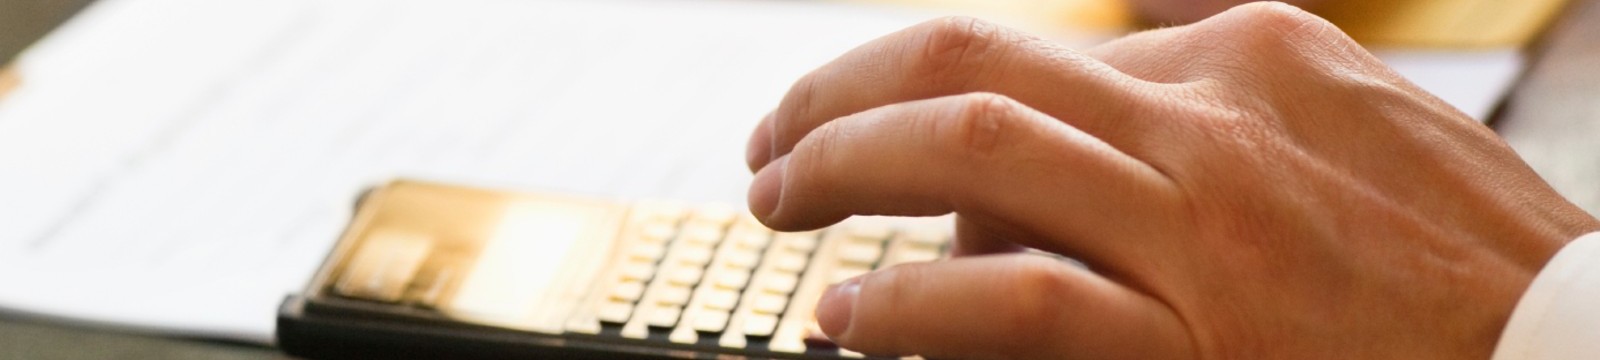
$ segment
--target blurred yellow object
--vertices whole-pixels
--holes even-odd
[[[1074,30],[1105,31],[1126,31],[1133,22],[1133,17],[1127,4],[1122,0],[843,0],[847,2],[863,2],[913,6],[955,11],[960,14],[980,17],[997,16],[1026,22],[1033,24],[1063,27]]]
[[[6,67],[4,68],[0,68],[0,100],[3,100],[5,96],[17,87],[20,83],[20,79],[13,67]]]
[[[1528,43],[1550,22],[1567,1],[1563,0],[1330,0],[1317,12],[1337,25],[1353,37],[1365,44],[1422,47],[1479,48],[1518,46]]]
[[[1519,46],[1532,40],[1565,4],[1567,0],[1326,0],[1315,11],[1338,25],[1353,37],[1370,46],[1485,48]],[[1137,22],[1126,0],[844,0],[846,1],[918,6],[953,11],[957,13],[982,17],[995,16],[1072,30],[1110,31],[1119,32],[1131,31],[1137,28]]]

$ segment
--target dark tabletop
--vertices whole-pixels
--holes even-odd
[[[272,359],[283,357],[274,349],[262,346],[237,344],[136,334],[19,317],[12,315],[0,315],[0,359],[215,359],[219,360]]]
[[[1600,0],[1574,0],[1560,20],[1533,49],[1535,56],[1530,69],[1498,116],[1494,125],[1518,151],[1558,189],[1592,212],[1600,212],[1600,196],[1587,195],[1600,193],[1585,189],[1600,181],[1600,140],[1600,97],[1600,56]],[[148,335],[76,325],[0,313],[0,359],[77,359],[81,358],[178,359],[268,359],[281,357],[274,349],[250,345]],[[4,62],[87,4],[91,0],[0,0],[0,63]]]

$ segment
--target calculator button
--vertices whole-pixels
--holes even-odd
[[[778,322],[777,315],[761,314],[748,314],[744,318],[742,330],[745,335],[761,337],[771,336]]]
[[[924,229],[908,229],[902,232],[902,238],[907,242],[925,247],[936,248],[943,246],[949,240],[949,236],[943,231]]]
[[[733,226],[754,229],[767,229],[767,227],[763,224],[749,211],[738,211],[739,215],[737,217]]]
[[[649,334],[649,330],[646,325],[640,324],[636,325],[632,323],[624,325],[620,333],[623,337],[633,339],[645,339]]]
[[[786,249],[796,252],[803,253],[810,253],[817,247],[817,240],[815,233],[781,233],[775,236],[775,241],[780,241]]]
[[[704,309],[695,313],[694,319],[692,319],[692,326],[695,330],[703,332],[721,332],[727,324],[729,317],[728,311]]]
[[[917,246],[900,246],[889,253],[883,262],[890,264],[898,264],[912,262],[924,262],[937,260],[940,256],[939,252],[935,250]]]
[[[846,243],[841,245],[838,255],[840,260],[847,263],[866,265],[870,265],[877,262],[882,253],[882,247],[877,243]]]
[[[713,254],[710,248],[690,246],[677,248],[679,261],[685,264],[692,265],[698,267],[702,267],[709,263]]]
[[[668,340],[673,343],[682,344],[694,344],[698,342],[699,338],[699,334],[692,327],[693,319],[697,318],[697,314],[690,312],[686,312],[684,318],[679,326],[671,331],[668,335]]]
[[[772,264],[771,268],[781,271],[791,273],[799,273],[804,270],[808,260],[806,256],[797,254],[782,252],[775,252],[769,260]]]
[[[696,267],[678,266],[665,270],[668,271],[666,280],[671,284],[683,286],[691,286],[697,283],[703,274],[703,269]]]
[[[691,294],[690,289],[684,287],[668,286],[665,286],[656,288],[656,298],[658,303],[664,305],[682,306],[688,302]]]
[[[418,306],[434,308],[437,308],[446,288],[451,282],[453,278],[458,272],[455,267],[449,266],[442,266],[433,271],[426,280],[421,279],[415,280],[426,285],[426,290],[418,296],[415,300]]]
[[[734,291],[717,289],[713,289],[704,293],[705,299],[705,306],[709,308],[723,310],[731,310],[737,305],[739,293]]]
[[[860,240],[880,240],[887,239],[890,235],[891,231],[888,227],[877,224],[852,224],[846,227],[846,233],[851,237]]]
[[[723,231],[720,225],[701,223],[693,223],[683,227],[682,239],[691,244],[708,247],[717,243],[723,236]]]
[[[610,323],[625,323],[631,315],[634,307],[631,303],[612,301],[605,301],[597,308],[597,317],[602,321]]]
[[[768,294],[759,294],[753,299],[753,303],[750,308],[758,313],[774,315],[781,314],[784,308],[787,304],[787,297],[778,295]]]
[[[727,265],[733,269],[748,270],[754,268],[759,261],[759,255],[752,251],[742,250],[730,247],[724,249],[723,256]]]
[[[846,265],[834,268],[830,276],[830,283],[840,283],[855,277],[863,275],[869,272],[871,270],[867,267]]]
[[[654,262],[658,260],[664,255],[665,247],[659,244],[651,244],[642,243],[631,246],[629,252],[631,258],[648,262]]]
[[[400,300],[433,249],[434,239],[424,235],[389,231],[380,231],[368,236],[346,267],[341,278],[336,284],[336,290],[343,295],[379,301],[392,302]]]
[[[647,321],[648,325],[656,327],[673,327],[677,322],[682,312],[681,308],[677,307],[657,307],[650,312],[649,317]]]
[[[731,232],[728,238],[736,244],[744,248],[752,250],[761,249],[765,247],[770,241],[771,236],[763,230],[753,229],[741,229]]]
[[[788,294],[794,290],[798,282],[798,278],[795,274],[775,273],[768,273],[760,282],[762,289],[766,291],[778,294]]]
[[[664,222],[654,221],[646,224],[640,229],[640,237],[645,240],[654,243],[661,243],[670,240],[675,234],[677,230],[675,224]]]
[[[725,225],[733,221],[741,212],[734,207],[722,205],[710,205],[696,209],[691,216],[692,221],[712,223],[720,225]]]
[[[715,284],[721,288],[734,290],[741,289],[746,285],[750,276],[748,272],[733,270],[731,271],[721,271],[716,274],[715,279]]]
[[[617,284],[611,293],[611,298],[618,300],[630,302],[636,301],[642,296],[645,287],[642,282],[626,281]]]
[[[622,280],[643,281],[649,280],[654,273],[655,269],[655,265],[651,263],[637,262],[625,262],[621,267],[620,271]]]

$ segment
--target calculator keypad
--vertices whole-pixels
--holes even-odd
[[[920,229],[910,230],[865,224],[848,224],[813,232],[779,233],[767,229],[748,214],[716,208],[662,213],[657,206],[636,210],[621,233],[639,235],[622,239],[627,252],[619,256],[611,279],[604,279],[596,291],[613,294],[596,302],[593,311],[592,323],[574,322],[568,331],[598,333],[602,323],[620,327],[621,337],[646,340],[653,333],[665,333],[667,341],[684,344],[711,342],[727,348],[745,348],[758,339],[771,351],[801,353],[814,346],[833,348],[817,328],[813,314],[818,299],[828,286],[876,269],[908,262],[933,261],[943,257],[950,237],[946,231]],[[860,355],[840,349],[841,355]]]

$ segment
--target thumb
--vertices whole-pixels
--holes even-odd
[[[1168,307],[1152,299],[1084,270],[1054,259],[1034,255],[1014,254],[957,258],[943,262],[905,264],[863,275],[830,288],[820,301],[816,316],[824,332],[842,347],[874,356],[899,356],[918,355],[933,358],[1192,358],[1191,341],[1182,323]]]

